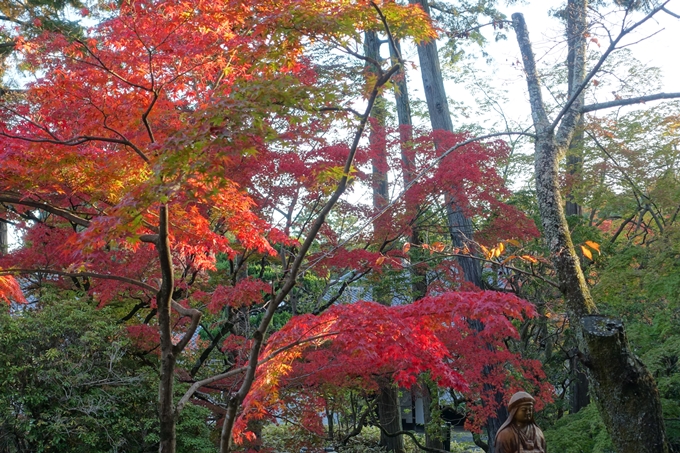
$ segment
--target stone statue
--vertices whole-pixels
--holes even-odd
[[[533,408],[535,400],[531,395],[522,391],[516,393],[511,397],[508,407],[509,417],[500,428],[496,434],[495,443],[495,453],[546,453],[546,444],[544,436],[540,428],[535,424],[533,416]]]

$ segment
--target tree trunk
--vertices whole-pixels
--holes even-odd
[[[438,408],[439,400],[437,395],[433,396],[430,388],[428,384],[427,379],[423,379],[422,381],[423,404],[425,424],[425,439],[427,447],[443,450],[443,443],[441,437],[441,427],[438,423],[437,427],[427,426],[432,420],[432,407]],[[432,433],[432,429],[436,429],[436,433]]]
[[[569,409],[572,414],[577,413],[589,404],[590,400],[588,391],[589,389],[588,381],[586,371],[577,354],[570,358],[570,370],[573,376],[573,380],[570,385],[569,402]]]
[[[398,118],[402,167],[403,183],[406,187],[414,178],[416,174],[412,145],[412,120],[405,68],[402,67],[394,80],[396,109]],[[411,248],[410,252],[411,262],[418,262],[420,251],[418,245],[422,245],[422,234],[418,217],[421,215],[421,206],[410,204],[406,196],[406,212],[413,216],[412,221],[410,243],[416,246]],[[411,272],[411,284],[413,300],[418,300],[425,296],[427,289],[427,266],[415,264]],[[400,44],[396,40],[395,45],[396,49],[390,46],[390,51],[393,64],[399,61],[401,54]]]
[[[436,42],[434,40],[417,45],[422,78],[432,129],[453,132],[453,127],[438,56]],[[471,243],[473,239],[473,231],[471,222],[457,205],[454,195],[447,195],[445,198],[448,226],[453,245],[459,247]],[[481,288],[481,269],[479,263],[474,259],[462,257],[457,260],[464,271],[465,280]],[[419,4],[429,16],[430,12],[428,3],[424,0],[409,0],[413,4]],[[436,142],[434,146],[440,146]]]
[[[160,232],[156,246],[158,251],[162,270],[162,278],[161,287],[157,296],[158,319],[160,334],[161,360],[159,395],[159,410],[160,434],[159,453],[174,453],[176,447],[175,414],[173,398],[174,372],[176,359],[172,339],[170,314],[172,297],[174,286],[174,275],[171,265],[170,246],[168,236],[168,216],[167,207],[163,206],[160,210]]]
[[[0,256],[8,253],[8,227],[6,223],[0,219]]]
[[[535,152],[535,172],[538,203],[545,237],[569,314],[571,326],[575,329],[579,349],[587,367],[597,405],[618,453],[667,453],[668,449],[659,396],[652,377],[629,348],[620,322],[591,316],[596,310],[579,263],[568,228],[559,187],[559,160],[565,153],[580,117],[582,93],[576,92],[570,94],[571,108],[565,111],[557,133],[547,116],[541,94],[540,82],[537,74],[534,57],[523,16],[517,13],[512,17],[524,63],[536,135]],[[585,35],[579,32],[579,38],[574,40],[578,53],[574,60],[573,76],[575,81],[585,80]],[[569,0],[568,20],[581,21],[581,26],[567,29],[585,30],[586,4],[585,0]]]
[[[379,422],[384,431],[381,430],[380,446],[386,447],[387,451],[398,453],[405,453],[403,435],[393,436],[388,436],[384,433],[394,433],[402,431],[402,426],[398,391],[397,387],[388,380],[380,381],[378,400],[378,406]]]

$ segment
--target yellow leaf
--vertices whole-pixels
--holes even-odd
[[[548,312],[546,312],[545,315],[546,318],[550,318],[552,317],[552,313]]]
[[[406,242],[403,246],[402,251],[404,254],[408,253],[411,247],[411,244],[408,242]]]
[[[491,257],[492,255],[490,253],[489,249],[484,246],[480,244],[480,248],[481,248],[484,254],[487,259]]]
[[[585,244],[592,249],[597,251],[599,255],[601,253],[599,244],[595,242],[591,241],[586,241]]]
[[[580,245],[583,255],[590,259],[592,262],[593,258],[591,251],[587,248],[585,247],[586,246]]]
[[[507,241],[508,243],[517,247],[519,247],[521,245],[519,241],[514,239],[508,239]]]
[[[378,265],[379,266],[383,264],[386,258],[385,256],[380,256],[376,261],[376,265]]]
[[[499,256],[504,252],[505,248],[505,245],[502,241],[501,243],[499,243],[497,247],[498,251],[498,254],[495,256]]]

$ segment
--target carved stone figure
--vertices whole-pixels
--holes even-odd
[[[495,453],[546,453],[546,444],[544,436],[540,428],[535,424],[533,416],[533,407],[536,400],[529,394],[523,391],[515,393],[511,398],[508,407],[509,417],[500,428],[496,434],[495,443]]]

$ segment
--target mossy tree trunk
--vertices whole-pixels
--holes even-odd
[[[619,453],[667,453],[668,449],[658,390],[651,375],[630,350],[621,322],[596,316],[596,308],[589,291],[568,229],[559,186],[559,162],[565,155],[581,117],[581,112],[595,110],[597,106],[583,106],[583,90],[609,54],[614,50],[621,38],[642,22],[622,29],[621,35],[613,41],[593,69],[586,74],[585,61],[587,0],[569,0],[567,7],[568,32],[572,34],[567,41],[573,56],[570,74],[573,79],[567,102],[556,119],[551,122],[548,118],[541,94],[541,87],[525,22],[522,14],[513,14],[512,18],[523,59],[531,105],[535,134],[535,158],[536,188],[545,241],[549,247],[552,260],[569,314],[571,326],[575,329],[580,353],[588,370],[593,394],[605,424],[616,448]]]

